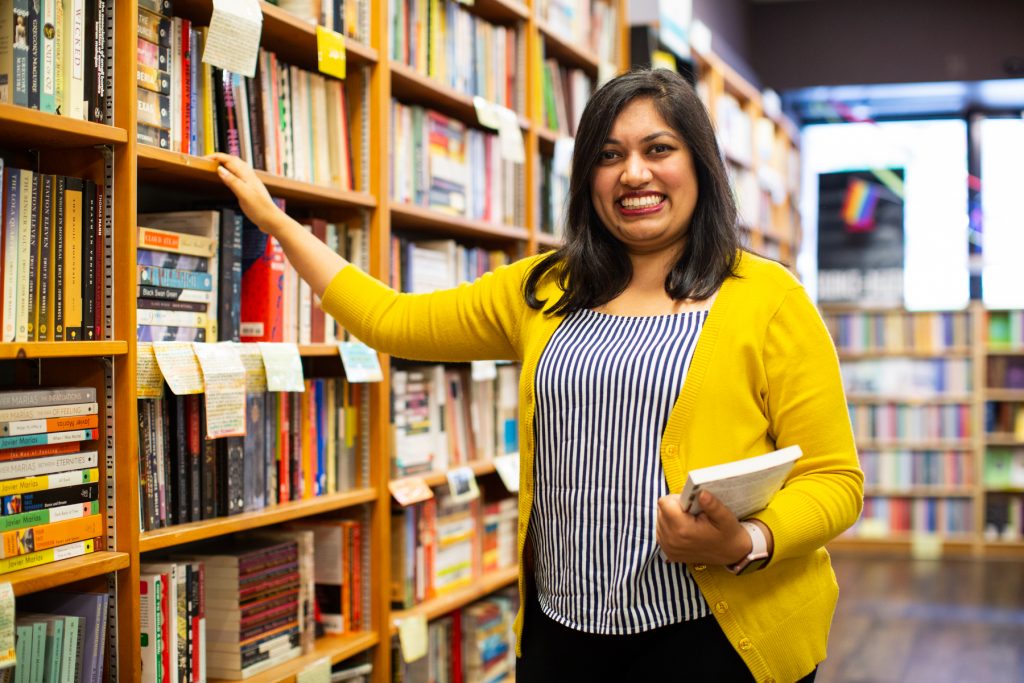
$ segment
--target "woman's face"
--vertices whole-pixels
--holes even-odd
[[[684,140],[659,114],[650,98],[632,100],[619,114],[605,142],[592,175],[592,201],[598,216],[613,235],[634,255],[652,254],[671,250],[677,252],[682,249],[698,197],[698,184],[691,154]]]

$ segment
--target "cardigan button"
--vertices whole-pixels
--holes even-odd
[[[728,603],[724,601],[719,601],[721,602],[716,603],[714,607],[715,611],[720,614],[723,614],[728,611]]]
[[[670,456],[675,454],[677,449],[675,445],[671,444],[670,444],[665,447],[665,451],[666,455],[670,455]]]
[[[706,570],[707,566],[706,564],[695,564],[697,565],[693,565],[693,567],[694,571],[701,572]]]
[[[776,679],[773,678],[773,677],[769,677],[765,679],[764,683],[776,683]]]
[[[738,643],[738,648],[744,651],[749,650],[752,646],[751,641],[747,638],[742,638]]]

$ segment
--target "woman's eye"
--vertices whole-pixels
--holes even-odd
[[[610,150],[605,150],[600,153],[600,161],[609,161],[614,160],[617,156],[617,152]]]
[[[652,146],[650,151],[655,154],[662,154],[667,152],[671,150],[671,146],[664,144],[657,144]]]

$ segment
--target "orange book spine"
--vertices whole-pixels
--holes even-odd
[[[103,515],[96,514],[86,517],[72,519],[21,529],[5,532],[2,537],[2,546],[3,558],[7,558],[99,537],[103,535]]]

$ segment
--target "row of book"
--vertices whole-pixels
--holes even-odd
[[[974,482],[974,457],[969,451],[909,450],[881,451],[864,450],[859,452],[860,464],[864,473],[865,487],[895,490],[924,486],[941,487],[966,487]]]
[[[273,0],[269,2],[309,23],[322,26],[328,29],[363,42],[367,42],[363,26],[368,23],[369,2],[365,0]]]
[[[205,47],[207,28],[195,26],[186,18],[157,15],[140,7],[138,47],[138,142],[199,156],[219,151],[237,155],[257,169],[309,183],[352,190],[353,178],[345,83],[283,63],[274,54],[261,49],[254,78],[229,72],[198,60]]]
[[[987,358],[986,367],[986,387],[997,389],[1024,389],[1024,357],[993,355]]]
[[[366,523],[352,519],[321,519],[255,532],[182,551],[162,560],[143,562],[140,577],[140,630],[143,635],[143,682],[204,681],[208,678],[243,679],[314,650],[316,638],[326,634],[337,635],[365,629],[369,621],[364,609],[367,585],[363,570],[368,538]]]
[[[825,313],[823,317],[837,347],[840,351],[855,352],[875,351],[898,352],[941,352],[953,349],[960,350],[968,348],[972,342],[969,318],[965,312],[934,312],[912,313],[900,311],[879,312]]]
[[[973,500],[968,497],[955,498],[929,497],[918,498],[866,496],[861,517],[848,533],[855,536],[871,537],[915,533],[936,534],[944,536],[973,533],[974,527]]]
[[[390,185],[393,200],[424,206],[456,216],[514,226],[524,225],[525,198],[522,165],[508,161],[503,157],[501,140],[497,134],[469,127],[463,122],[433,110],[392,100],[391,133],[392,156]]]
[[[509,254],[504,250],[465,246],[451,239],[423,240],[392,235],[391,246],[391,284],[396,290],[411,293],[427,293],[437,290],[455,287],[464,282],[471,282],[503,265],[510,263]]]
[[[105,78],[108,58],[106,42],[105,17],[111,6],[104,0],[6,0],[0,3],[0,103],[7,103],[88,121],[106,122],[109,116]]]
[[[560,65],[556,59],[544,59],[543,64],[542,97],[543,111],[543,120],[547,128],[563,136],[575,137],[578,124],[584,109],[593,91],[593,79],[581,69]]]
[[[420,366],[409,365],[393,367],[391,387],[392,409],[392,476],[399,477],[442,471],[475,461],[492,459],[496,456],[518,452],[518,395],[519,367],[514,365],[499,365],[494,378],[474,380],[468,368],[442,365]]]
[[[985,517],[984,538],[989,541],[998,541],[1019,542],[1024,539],[1024,495],[990,494],[985,499]]]
[[[524,112],[525,33],[512,26],[497,25],[475,15],[466,5],[455,0],[396,0],[390,3],[389,16],[391,58],[461,93],[476,96],[518,112]]]
[[[541,233],[561,237],[564,228],[569,192],[569,166],[555,161],[554,156],[541,155],[539,160],[540,176],[540,183],[539,200],[537,204],[537,224]]]
[[[0,680],[4,683],[42,681],[46,683],[98,683],[103,680],[106,651],[109,599],[106,593],[76,593],[44,592],[30,595],[18,600],[14,626],[16,666],[0,672]]]
[[[98,406],[95,387],[58,387],[0,392],[0,481],[0,574],[90,553],[102,548],[105,525],[98,503],[106,486],[100,481],[99,456],[96,443],[100,436]]]
[[[98,340],[103,338],[104,225],[104,186],[89,179],[42,173],[8,166],[0,158],[0,196],[2,203],[0,210],[0,251],[2,306],[0,310],[2,341],[65,341]]]
[[[359,454],[359,388],[337,378],[306,378],[304,393],[249,393],[246,398],[246,436],[206,439],[204,404],[200,395],[176,396],[167,391],[163,399],[139,399],[139,462],[142,529],[149,530],[178,524],[256,511],[288,501],[301,500],[352,489],[362,483]]]
[[[403,508],[393,508],[391,519],[391,601],[396,608],[408,609],[422,602],[472,584],[485,574],[517,565],[516,551],[518,504],[514,497],[488,499],[478,497],[461,503],[446,490],[438,488],[431,499]]]
[[[538,17],[544,19],[549,30],[571,44],[584,46],[604,62],[618,63],[618,27],[617,9],[609,0],[540,0],[536,6]]]
[[[854,433],[858,440],[885,441],[917,441],[943,439],[969,439],[974,431],[971,422],[971,406],[963,404],[933,405],[893,404],[874,405],[849,405],[849,411]]]
[[[1016,439],[1024,441],[1024,403],[1018,402],[987,401],[985,405],[984,419],[985,433],[991,435],[1011,435]]]
[[[1006,310],[1004,311],[988,311],[986,328],[988,347],[992,349],[1019,349],[1024,347],[1024,311],[1016,310]]]
[[[138,285],[137,335],[138,341],[259,341],[307,343],[323,343],[344,338],[344,331],[318,306],[309,287],[288,263],[280,244],[249,221],[238,208],[224,207],[218,209],[140,214],[138,218]],[[358,262],[366,248],[365,230],[320,219],[303,219],[307,229],[337,252]]]
[[[987,447],[985,454],[983,469],[983,481],[986,488],[999,489],[1017,489],[1024,490],[1024,450],[1020,449],[995,447]]]
[[[465,683],[493,683],[515,680],[515,639],[513,624],[518,608],[518,591],[514,588],[506,588],[476,602],[430,622],[428,626],[427,655],[411,662],[404,661],[397,639],[392,646],[392,668],[395,680],[404,683],[433,683],[461,681]]]
[[[962,358],[877,358],[842,362],[841,369],[844,387],[849,394],[871,394],[884,397],[914,397],[925,398],[941,396],[964,396],[972,392],[972,361]]]

